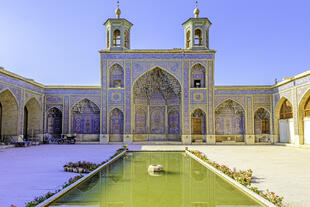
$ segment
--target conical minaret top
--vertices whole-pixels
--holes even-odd
[[[117,1],[117,9],[115,10],[116,18],[119,19],[121,14],[121,10],[119,8],[119,1]]]

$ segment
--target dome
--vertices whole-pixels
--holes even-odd
[[[194,11],[195,18],[198,18],[200,12],[198,8],[196,7]]]
[[[119,17],[120,19],[121,11],[118,7],[115,11],[115,13],[118,19]]]

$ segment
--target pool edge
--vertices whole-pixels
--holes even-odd
[[[77,181],[73,183],[67,187],[63,189],[54,195],[36,206],[37,207],[46,207],[50,205],[53,202],[62,196],[67,193],[78,185],[84,182],[101,170],[105,167],[109,165],[120,158],[122,156],[128,152],[126,150],[121,153],[96,169]]]
[[[213,172],[238,189],[260,204],[267,207],[278,207],[267,200],[255,193],[246,187],[236,181],[223,173],[209,164],[205,162],[198,157],[194,155],[190,152],[186,150],[185,149],[186,154],[197,161],[201,164],[206,167]]]

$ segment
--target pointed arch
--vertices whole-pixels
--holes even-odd
[[[132,101],[134,109],[134,115],[135,119],[134,126],[135,133],[134,138],[135,141],[144,141],[157,140],[155,141],[166,140],[177,141],[181,139],[181,123],[180,119],[182,88],[178,79],[173,74],[160,67],[156,66],[140,75],[134,82],[132,88],[133,97]],[[170,111],[174,108],[176,111],[172,112]]]
[[[206,68],[200,63],[195,63],[191,68],[191,88],[205,88],[206,86]]]
[[[31,97],[26,103],[24,107],[24,125],[23,129],[24,138],[27,139],[31,139],[35,138],[40,134],[42,134],[42,110],[41,106],[39,102],[35,97]]]
[[[71,110],[72,117],[71,118],[71,133],[82,134],[99,134],[100,132],[100,110],[98,106],[93,102],[86,98],[84,98],[74,105]]]
[[[276,106],[275,111],[275,122],[274,126],[275,126],[276,137],[275,142],[294,143],[294,120],[292,119],[293,115],[293,107],[290,101],[286,97],[282,96]]]
[[[301,99],[298,106],[298,122],[299,130],[298,128],[299,138],[299,144],[310,144],[310,89],[308,89],[304,94]]]
[[[200,28],[196,28],[194,31],[194,45],[198,46],[202,46],[202,34],[203,36],[202,32],[202,29]]]
[[[124,126],[124,116],[122,110],[119,109],[119,108],[115,108],[110,112],[109,117],[109,126],[110,142],[123,142]]]
[[[206,113],[200,108],[196,108],[196,109],[192,111],[191,116],[192,127],[191,128],[191,134],[194,135],[206,135]]]
[[[166,69],[157,65],[156,65],[152,67],[148,70],[137,76],[138,77],[134,80],[132,85],[134,86],[137,81],[143,76],[147,73],[148,73],[156,69],[159,69],[167,73],[172,76],[177,80],[180,85],[182,85],[181,82],[181,80],[175,75]]]
[[[120,46],[121,44],[121,33],[119,29],[118,28],[114,30],[113,33],[113,46],[116,47]]]
[[[46,123],[47,133],[51,134],[55,136],[58,136],[62,134],[62,111],[57,107],[52,107],[47,110],[47,121]]]
[[[270,112],[265,109],[266,108],[261,107],[257,109],[254,114],[254,124],[255,134],[259,135],[264,134],[270,134]]]
[[[222,100],[223,101],[215,105],[215,110],[222,104],[227,101],[232,101],[236,103],[241,106],[244,111],[245,111],[245,106],[237,100],[236,100],[232,98],[224,98],[226,99]]]
[[[4,89],[0,91],[0,95],[5,92],[11,93],[10,94],[10,96],[11,94],[14,99],[14,101],[18,107],[19,103],[18,100],[14,93],[13,93],[11,89],[7,88],[4,88]]]
[[[244,135],[245,133],[245,111],[241,104],[231,99],[228,99],[217,106],[215,112],[215,133],[218,135]]]
[[[1,115],[0,128],[0,137],[2,137],[14,135],[18,135],[18,104],[17,100],[15,96],[10,89],[6,88],[0,92]]]
[[[110,88],[123,88],[124,86],[124,71],[122,66],[117,63],[116,63],[112,65],[109,70],[109,84]]]

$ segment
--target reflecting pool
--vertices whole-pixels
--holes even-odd
[[[222,207],[239,206],[247,207],[252,206],[262,206],[246,195],[203,166],[198,162],[182,152],[131,152],[127,154],[127,158],[122,158],[108,166],[104,169],[57,200],[50,206],[83,206],[118,207],[212,207],[218,206]],[[148,167],[152,164],[159,164],[163,166],[166,171],[155,176],[148,172]]]

